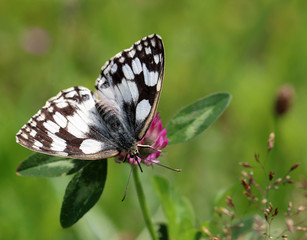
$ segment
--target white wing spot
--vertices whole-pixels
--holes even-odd
[[[59,102],[55,105],[59,108],[64,108],[68,106],[68,103],[66,102]]]
[[[35,146],[39,148],[43,147],[43,144],[40,142],[36,140],[35,139],[34,144]]]
[[[36,119],[39,121],[44,121],[45,119],[45,114],[41,113]]]
[[[18,133],[18,136],[20,134],[23,138],[28,139],[28,135],[23,132],[22,133]],[[18,143],[18,140],[17,141]]]
[[[148,70],[145,63],[143,63],[143,68],[145,84],[148,86],[153,86],[157,84],[158,78],[158,72],[152,71],[148,71]]]
[[[132,67],[134,74],[140,74],[142,71],[142,66],[140,61],[139,58],[136,58],[132,60]]]
[[[125,59],[122,55],[119,59],[120,64],[121,63],[124,63]]]
[[[127,64],[125,64],[122,68],[122,70],[126,78],[127,79],[131,80],[134,79],[134,75],[129,65]]]
[[[72,124],[68,124],[68,128],[70,133],[77,137],[81,138],[84,137],[84,133],[88,133],[89,131],[89,125],[79,116],[83,114],[82,113],[78,113],[78,110],[73,116],[69,116],[67,117],[68,121]]]
[[[48,110],[50,113],[53,112],[53,107],[48,107]]]
[[[151,48],[149,47],[145,47],[145,53],[148,55],[152,53]]]
[[[134,102],[138,102],[137,101],[139,97],[139,94],[138,89],[136,83],[132,81],[128,81],[127,84],[128,82],[128,86],[130,90],[131,94],[132,97]]]
[[[156,64],[158,64],[160,60],[160,58],[158,54],[156,55],[154,55],[154,60]]]
[[[145,46],[148,46],[148,42],[146,40],[144,43]],[[145,40],[147,38],[142,39]]]
[[[151,43],[154,48],[156,46],[156,42],[155,39],[151,39]]]
[[[74,91],[69,91],[71,92],[67,92],[65,95],[66,98],[73,98],[76,94],[76,92]]]
[[[141,51],[142,49],[142,45],[140,43],[137,47],[137,50]]]
[[[111,73],[114,74],[116,72],[118,67],[116,63],[114,63],[111,68]]]
[[[75,136],[77,138],[83,138],[85,136],[84,133],[79,130],[75,125],[70,122],[68,122],[67,127],[67,131],[71,134]]]
[[[103,143],[99,141],[92,139],[84,139],[80,146],[80,150],[85,154],[93,154],[98,152],[102,150],[103,148]]]
[[[48,131],[54,134],[54,133],[59,132],[60,126],[57,125],[57,124],[50,120],[49,120],[45,122],[44,121],[43,125]]]
[[[53,117],[55,121],[60,127],[65,128],[67,125],[67,120],[61,113],[57,112],[53,115]]]
[[[137,50],[133,49],[129,52],[129,56],[132,58],[133,58],[136,52],[136,51]]]
[[[33,128],[30,133],[30,137],[31,136],[34,138],[36,136],[37,132],[37,130],[36,132]]]
[[[34,121],[33,118],[30,124],[32,127],[36,127],[37,125],[36,121]]]
[[[143,99],[141,102],[139,102],[136,108],[136,120],[139,121],[144,121],[148,115],[151,109],[151,106],[148,100],[147,99]]]
[[[53,134],[50,134],[50,132],[48,132],[48,136],[54,141],[51,144],[50,149],[54,151],[60,152],[64,151],[64,150],[66,147],[66,141],[63,139]]]
[[[130,103],[132,99],[132,95],[131,95],[129,90],[128,90],[129,88],[127,84],[127,81],[124,79],[121,80],[123,81],[119,84],[117,84],[117,86],[122,96],[124,101]]]

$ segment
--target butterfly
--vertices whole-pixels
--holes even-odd
[[[155,33],[138,41],[131,47],[117,54],[104,64],[95,85],[96,91],[94,92],[84,87],[78,86],[63,90],[54,97],[48,100],[44,106],[23,126],[16,136],[17,143],[33,151],[56,156],[88,160],[97,160],[116,156],[123,152],[133,157],[138,157],[138,143],[145,135],[152,121],[156,111],[162,87],[165,60],[163,43],[161,37]]]

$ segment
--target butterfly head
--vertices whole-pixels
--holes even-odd
[[[133,146],[128,152],[129,156],[132,158],[138,157],[140,153],[139,154],[138,145],[137,144]]]

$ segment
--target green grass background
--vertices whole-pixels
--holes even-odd
[[[70,229],[63,230],[58,222],[62,198],[70,177],[47,179],[21,177],[15,176],[15,169],[31,152],[15,143],[15,135],[25,122],[44,105],[45,101],[63,89],[80,85],[94,90],[94,83],[104,62],[121,50],[129,47],[136,41],[149,34],[156,33],[162,36],[165,46],[166,59],[164,85],[158,109],[165,124],[181,108],[206,95],[216,92],[227,91],[233,95],[232,102],[222,117],[202,135],[187,143],[167,147],[162,162],[166,165],[183,169],[180,174],[159,168],[146,168],[141,176],[150,208],[156,220],[162,219],[158,199],[151,184],[151,175],[158,174],[167,178],[179,193],[189,198],[192,203],[198,223],[210,219],[216,196],[222,191],[238,185],[241,168],[237,162],[245,161],[253,163],[253,152],[259,152],[261,156],[265,156],[268,134],[276,129],[276,146],[269,159],[272,169],[281,174],[298,161],[303,163],[293,176],[297,180],[305,178],[307,170],[306,126],[307,76],[307,2],[303,0],[258,0],[254,1],[236,0],[188,0],[167,1],[131,0],[105,1],[43,0],[11,1],[3,0],[0,4],[0,239],[97,239],[135,239],[143,229],[144,223],[132,183],[125,202],[120,201],[124,192],[130,169],[126,164],[119,165],[110,160],[108,176],[104,192],[98,204],[78,223]],[[286,83],[291,83],[296,92],[293,109],[275,124],[273,117],[273,104],[278,87]],[[27,40],[35,28],[44,29],[47,39],[47,46],[43,53],[37,55],[26,50]],[[292,195],[289,187],[274,202],[282,209]],[[241,195],[241,188],[237,187],[234,194]],[[304,203],[305,199],[299,197],[295,200]],[[35,43],[34,50],[40,46]]]

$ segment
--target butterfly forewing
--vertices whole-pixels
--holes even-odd
[[[164,47],[161,39],[158,35],[153,34],[137,42],[130,48],[121,52],[107,62],[102,68],[101,73],[96,82],[96,87],[98,95],[103,99],[107,99],[104,104],[113,105],[122,118],[126,128],[136,140],[140,140],[145,134],[152,120],[157,107],[162,85],[164,70]]]
[[[53,155],[67,157],[83,159],[100,159],[117,155],[118,151],[112,142],[104,136],[105,129],[102,124],[100,116],[95,106],[95,101],[92,92],[86,88],[80,87],[76,87],[62,91],[55,97],[47,101],[46,105],[23,126],[16,136],[18,143],[30,149],[35,151]]]
[[[143,138],[152,120],[157,107],[162,85],[164,70],[164,47],[161,39],[158,35],[153,34],[137,42],[130,48],[119,53],[112,58],[103,66],[99,77],[96,82],[96,91],[94,95],[89,89],[82,87],[76,87],[61,91],[58,95],[47,101],[46,105],[23,126],[16,136],[18,143],[32,150],[52,155],[82,159],[88,159],[92,160],[106,158],[115,156],[121,152],[129,152],[136,147],[137,142]]]

